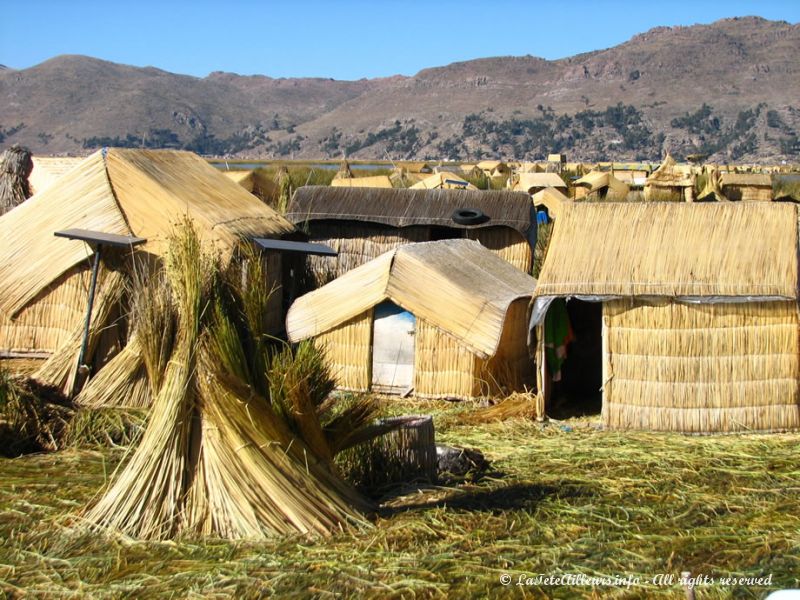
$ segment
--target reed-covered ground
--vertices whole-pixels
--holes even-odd
[[[773,577],[770,589],[800,587],[799,434],[690,437],[678,435],[603,432],[592,419],[543,424],[521,419],[482,425],[461,425],[459,416],[468,406],[397,401],[387,413],[435,412],[438,441],[481,449],[492,462],[493,471],[478,481],[419,490],[412,486],[389,498],[373,527],[316,541],[294,538],[256,544],[190,540],[164,543],[139,543],[128,539],[103,537],[82,530],[74,515],[95,496],[125,455],[125,449],[71,450],[0,460],[0,588],[12,597],[205,597],[446,597],[685,597],[680,585],[653,585],[653,577],[690,571],[696,577],[714,578],[715,584],[696,587],[696,598],[764,598],[768,587],[720,584],[719,577]],[[517,585],[520,575],[535,577],[541,574],[640,578],[632,587]],[[501,585],[503,575],[510,576],[511,585]]]

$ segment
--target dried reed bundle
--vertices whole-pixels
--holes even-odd
[[[138,337],[134,336],[128,340],[126,346],[101,369],[98,374],[89,381],[84,388],[75,398],[76,404],[89,408],[109,408],[114,407],[137,408],[146,408],[151,405],[152,397],[151,388],[141,349],[138,341]]]
[[[539,414],[537,407],[541,401],[536,394],[528,392],[526,393],[514,393],[493,406],[462,414],[460,421],[466,424],[477,424],[516,418],[536,419],[545,416]]]
[[[51,451],[58,450],[61,446],[61,439],[74,411],[68,399],[52,386],[46,386],[32,379],[11,376],[5,369],[0,369],[0,454],[7,456],[17,456],[21,454],[46,450]]]
[[[341,448],[352,430],[344,431],[343,423],[356,429],[374,414],[365,405],[342,410],[335,417],[324,401],[332,386],[322,358],[309,342],[294,354],[287,347],[272,358],[266,377],[254,375],[260,364],[266,365],[268,348],[259,307],[264,307],[269,294],[263,289],[245,291],[249,277],[232,277],[220,272],[219,261],[205,252],[191,223],[184,223],[170,242],[163,281],[170,291],[160,293],[172,302],[155,301],[147,308],[156,323],[170,320],[164,313],[176,313],[174,344],[156,346],[150,339],[151,367],[162,372],[147,375],[154,394],[150,420],[139,447],[97,504],[84,513],[86,521],[97,527],[114,529],[141,539],[167,539],[182,535],[208,535],[232,539],[255,539],[294,533],[323,536],[352,523],[363,523],[359,512],[370,508],[369,504],[337,475],[332,464],[333,448]],[[250,351],[264,353],[261,363],[251,358]],[[331,427],[324,429],[318,415],[322,414]],[[139,329],[137,336],[150,335]]]
[[[23,202],[30,197],[31,193],[28,182],[28,178],[33,168],[33,163],[30,150],[15,144],[0,155],[0,215],[4,214]]]

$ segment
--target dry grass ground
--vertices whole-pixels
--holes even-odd
[[[185,540],[177,543],[140,543],[120,538],[103,538],[82,531],[71,516],[95,496],[124,456],[124,450],[70,451],[0,460],[0,586],[10,597],[211,598],[244,597],[519,597],[594,598],[685,597],[679,585],[657,586],[648,583],[659,573],[679,575],[682,570],[713,578],[772,575],[772,588],[800,587],[800,535],[798,434],[690,437],[678,435],[604,432],[587,419],[547,424],[518,420],[482,425],[459,425],[459,417],[469,406],[395,401],[388,413],[434,412],[439,441],[482,449],[496,470],[478,481],[455,487],[409,488],[387,500],[373,527],[317,542],[294,538],[256,544]],[[521,574],[641,577],[641,584],[630,588],[514,586]],[[763,598],[765,587],[717,585],[696,587],[696,598]],[[510,587],[499,584],[503,573],[513,577]]]

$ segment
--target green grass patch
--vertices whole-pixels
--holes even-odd
[[[800,587],[800,514],[797,500],[800,484],[797,450],[800,434],[716,436],[606,432],[587,419],[544,424],[519,419],[471,427],[459,424],[459,418],[471,405],[394,400],[383,404],[388,414],[433,413],[437,426],[437,441],[482,449],[495,471],[477,483],[457,487],[405,488],[386,500],[372,527],[339,534],[328,540],[286,539],[256,544],[200,540],[148,544],[79,532],[74,515],[96,496],[126,452],[112,448],[99,451],[69,450],[0,461],[0,587],[11,596],[26,593],[33,597],[259,597],[358,596],[388,598],[490,597],[684,597],[680,585],[658,586],[647,583],[659,573],[679,575],[683,570],[710,577],[772,576],[772,588]],[[503,587],[499,580],[506,573],[516,582],[520,575],[640,576],[643,583],[630,589],[606,587]],[[696,587],[696,598],[764,598],[767,588],[717,585]]]

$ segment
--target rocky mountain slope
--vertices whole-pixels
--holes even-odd
[[[435,158],[469,160],[486,157],[537,159],[552,151],[564,151],[573,159],[657,160],[667,148],[679,155],[704,153],[719,161],[800,161],[800,25],[747,17],[688,27],[662,27],[645,32],[616,47],[553,61],[528,56],[478,59],[424,70],[414,75],[368,80],[288,79],[216,73],[200,79],[151,68],[137,68],[79,56],[59,56],[27,70],[0,69],[0,144],[23,143],[39,154],[84,153],[103,145],[188,148],[206,154],[271,157]]]

